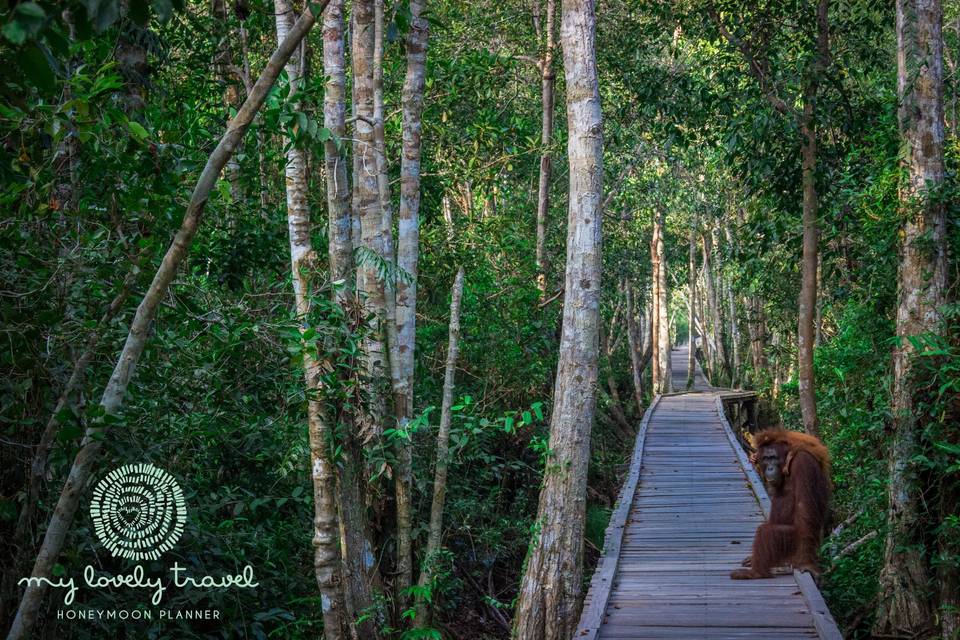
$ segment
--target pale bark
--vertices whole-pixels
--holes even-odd
[[[451,294],[447,357],[446,357],[440,421],[437,437],[436,459],[428,538],[418,585],[422,587],[429,585],[433,579],[433,569],[442,545],[443,514],[446,491],[449,460],[449,441],[456,367],[459,348],[460,324],[460,313],[464,283],[464,269],[460,267],[456,275]],[[427,603],[421,600],[417,604],[416,627],[425,627],[428,622]]]
[[[733,284],[729,282],[726,289],[729,312],[728,316],[732,355],[731,387],[739,388],[743,380],[740,325],[738,315],[737,296],[733,289]],[[723,226],[724,235],[731,254],[735,255],[736,247],[734,237],[731,232],[729,222],[724,219]]]
[[[651,303],[650,326],[652,363],[651,368],[651,388],[654,395],[661,393],[662,385],[661,381],[662,371],[660,366],[659,329],[659,323],[660,315],[659,311],[660,299],[659,288],[660,284],[659,273],[659,253],[657,249],[658,229],[657,216],[655,212],[650,245],[651,267]]]
[[[546,14],[544,28],[544,47],[542,56],[539,61],[541,77],[541,105],[542,109],[541,126],[541,149],[537,204],[535,257],[537,272],[537,285],[543,298],[547,291],[546,276],[547,265],[546,248],[546,223],[549,211],[550,191],[550,183],[552,171],[552,159],[550,151],[554,122],[554,93],[555,77],[553,60],[554,46],[554,25],[556,10],[556,0],[546,0]]]
[[[353,224],[345,147],[336,143],[346,141],[344,10],[344,0],[331,0],[323,16],[323,62],[325,81],[324,104],[324,125],[335,137],[324,143],[328,222],[328,250],[331,281],[335,282],[334,299],[344,306],[353,295],[355,286],[353,255]],[[350,620],[357,620],[372,603],[372,593],[379,585],[366,514],[365,477],[362,468],[363,453],[352,428],[356,416],[351,414],[340,417],[349,427],[341,454],[342,468],[337,488],[339,507],[342,568],[346,609]],[[376,637],[376,619],[368,618],[355,624],[358,634],[368,638]]]
[[[672,393],[671,350],[669,328],[669,307],[668,287],[666,275],[667,267],[664,239],[664,213],[660,211],[655,214],[654,227],[656,262],[657,301],[656,306],[656,345],[657,349],[654,355],[654,364],[658,371],[657,385],[654,389],[655,394]]]
[[[750,335],[750,360],[753,371],[750,382],[755,386],[759,381],[759,376],[767,371],[767,356],[766,352],[767,340],[767,328],[762,305],[759,298],[751,297],[747,299],[747,330]]]
[[[114,415],[119,412],[136,365],[144,349],[152,321],[160,304],[189,249],[198,227],[208,198],[230,156],[237,148],[253,118],[262,105],[286,62],[316,21],[314,15],[308,8],[296,22],[287,37],[273,54],[235,118],[228,123],[226,130],[207,162],[196,183],[181,224],[134,316],[126,341],[102,396],[101,403],[106,413]],[[47,578],[61,550],[77,509],[80,497],[92,475],[102,447],[105,425],[94,425],[88,429],[70,471],[46,532],[31,575]],[[32,584],[26,588],[7,640],[17,640],[29,636],[47,588],[46,584]],[[322,11],[327,0],[320,0],[316,5]]]
[[[350,295],[354,284],[352,230],[349,187],[345,149],[337,145],[346,140],[345,109],[345,52],[343,26],[344,0],[332,0],[325,11],[323,19],[323,67],[325,80],[324,103],[324,126],[332,133],[332,138],[324,143],[327,195],[330,278],[335,283],[342,283],[337,292],[337,299],[342,301]]]
[[[940,309],[947,299],[947,211],[940,192],[945,187],[944,138],[942,9],[939,0],[897,0],[896,7],[899,119],[905,177],[899,193],[902,222],[896,325],[898,342],[893,352],[893,385],[891,403],[893,438],[889,456],[888,513],[886,544],[875,633],[887,635],[919,636],[929,631],[934,618],[927,592],[928,568],[919,535],[925,525],[919,497],[923,491],[916,466],[919,432],[914,399],[918,382],[913,364],[917,352],[910,338],[939,331],[942,319]]]
[[[712,262],[712,237],[708,229],[701,234],[702,242],[702,252],[705,296],[710,318],[709,327],[711,338],[711,351],[713,355],[713,365],[711,375],[713,384],[721,384],[728,367],[727,356],[723,341],[719,303],[715,285]]]
[[[417,271],[419,244],[420,165],[423,101],[428,24],[425,18],[426,4],[424,0],[413,0],[409,5],[411,22],[406,44],[407,54],[407,67],[402,96],[403,115],[400,201],[397,249],[397,266],[402,273],[390,295],[393,299],[388,301],[391,325],[391,351],[395,413],[400,429],[405,428],[413,414],[413,382],[414,372]],[[398,520],[398,555],[399,587],[402,591],[412,583],[411,513],[412,509],[412,454],[409,440],[400,441],[398,456],[399,468],[396,480]]]
[[[354,210],[359,219],[359,245],[364,251],[357,262],[356,278],[364,313],[370,319],[371,325],[363,340],[364,361],[367,379],[365,386],[368,409],[360,424],[361,437],[364,442],[380,441],[385,413],[384,383],[386,379],[387,355],[384,342],[386,305],[384,281],[379,277],[379,260],[385,260],[385,241],[379,191],[374,111],[375,93],[374,71],[375,53],[375,0],[357,0],[353,5],[352,49],[354,130],[353,142],[354,164]]]
[[[412,0],[409,4],[411,22],[406,44],[407,66],[402,98],[402,145],[400,199],[398,222],[397,265],[407,276],[396,284],[396,314],[399,343],[398,348],[406,415],[413,415],[413,390],[419,238],[420,176],[423,99],[425,83],[425,64],[429,24],[425,18],[426,4],[425,0]]]
[[[307,404],[307,422],[314,504],[313,543],[314,549],[314,572],[321,595],[325,638],[333,640],[349,637],[348,621],[343,594],[339,540],[339,520],[336,505],[336,476],[329,448],[331,432],[322,401],[319,397],[321,370],[309,349],[303,349],[303,365]],[[285,135],[282,141],[286,149],[285,184],[292,280],[298,321],[302,334],[310,329],[309,322],[314,274],[317,268],[317,256],[311,241],[312,226],[307,198],[308,185],[306,151],[296,148]],[[277,37],[281,43],[293,27],[295,15],[289,0],[274,0]],[[304,81],[301,57],[296,54],[285,64],[290,87],[290,98],[296,101],[300,84]]]
[[[385,143],[383,62],[385,29],[384,0],[374,0],[373,114],[378,196],[380,210],[383,257],[387,264],[394,265],[393,212],[389,182],[389,170]],[[405,438],[400,438],[395,443],[397,461],[394,476],[394,483],[397,530],[397,567],[396,596],[401,604],[405,603],[407,591],[412,583],[411,515],[412,503],[412,461],[411,442]],[[392,278],[384,283],[384,328],[387,340],[389,374],[394,401],[394,415],[398,427],[403,430],[409,421],[399,359],[399,339],[396,320],[396,282]]]
[[[535,539],[531,542],[519,591],[514,626],[516,640],[568,640],[575,631],[582,585],[582,564],[587,472],[598,372],[599,313],[601,274],[602,123],[594,47],[595,19],[593,0],[562,0],[561,36],[566,86],[569,180],[567,256],[562,328],[549,443],[550,452],[539,502]]]
[[[692,213],[689,242],[688,269],[688,286],[689,290],[688,311],[688,341],[689,345],[687,367],[687,389],[692,389],[695,383],[696,363],[696,300],[697,290],[696,286],[697,276],[696,252],[697,246],[697,215]]]

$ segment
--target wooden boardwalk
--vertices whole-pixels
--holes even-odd
[[[728,576],[749,553],[755,529],[762,522],[769,503],[763,487],[723,417],[720,399],[723,390],[711,388],[698,370],[694,392],[659,396],[647,410],[640,428],[631,466],[607,532],[604,551],[590,586],[576,638],[625,639],[639,640],[656,638],[789,640],[804,638],[826,638],[837,640],[842,637],[809,574],[796,573],[767,580],[733,581]],[[674,390],[686,388],[686,347],[673,351]]]

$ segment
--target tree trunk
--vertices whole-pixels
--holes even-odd
[[[927,593],[927,566],[920,537],[924,524],[919,497],[922,491],[914,459],[918,452],[919,426],[915,415],[914,396],[918,383],[913,366],[916,350],[910,338],[940,330],[941,311],[947,295],[947,209],[940,193],[945,185],[944,144],[942,9],[939,0],[897,0],[896,7],[899,119],[905,180],[901,185],[899,197],[903,217],[898,277],[897,344],[893,352],[893,384],[891,405],[893,440],[889,456],[888,525],[878,613],[874,628],[877,634],[914,636],[927,632],[933,624],[932,608]]]
[[[419,239],[420,175],[423,101],[425,82],[425,65],[429,25],[425,17],[426,1],[412,0],[409,4],[411,22],[406,44],[407,66],[402,95],[402,150],[397,255],[397,266],[405,273],[396,286],[397,304],[398,350],[407,417],[413,413],[413,390]]]
[[[625,413],[613,367],[613,357],[617,350],[622,333],[617,333],[611,341],[611,334],[614,334],[618,324],[623,301],[619,300],[611,318],[609,330],[604,330],[601,325],[600,338],[600,344],[601,350],[607,361],[606,385],[610,399],[610,408],[620,435],[625,442],[631,441],[635,436],[635,431]],[[626,313],[629,314],[629,308]]]
[[[518,596],[514,627],[515,640],[568,640],[575,631],[582,585],[582,564],[587,472],[598,370],[599,311],[601,284],[602,123],[594,47],[595,29],[594,0],[562,0],[561,39],[565,71],[568,130],[569,194],[566,276],[561,339],[551,421],[550,452],[538,506],[536,538],[531,543]]]
[[[229,70],[233,63],[230,43],[229,32],[225,32],[221,37],[220,47],[215,58],[215,64],[220,82],[224,84],[223,96],[224,108],[228,121],[231,111],[239,105],[239,89],[231,79],[231,74]],[[243,191],[241,182],[240,167],[236,155],[232,155],[225,166],[224,177],[230,186],[230,195],[232,200],[239,205],[243,202]],[[228,23],[229,15],[226,0],[213,0],[212,7],[212,12],[221,27],[225,28]]]
[[[324,127],[330,131],[333,137],[324,143],[327,194],[330,277],[334,283],[343,282],[337,292],[337,299],[342,302],[351,294],[354,284],[351,228],[350,191],[348,179],[346,153],[337,145],[346,139],[345,110],[345,53],[343,27],[344,0],[331,0],[323,16],[323,62],[325,82],[324,101]]]
[[[709,311],[710,321],[710,331],[712,338],[713,368],[711,372],[712,382],[719,385],[723,384],[725,373],[728,369],[726,352],[723,341],[720,311],[718,297],[716,292],[712,264],[712,238],[709,230],[705,229],[702,234],[702,249],[705,296]]]
[[[659,273],[660,269],[659,262],[659,253],[657,248],[658,232],[659,227],[655,213],[651,236],[650,252],[651,260],[651,313],[650,317],[651,331],[651,352],[652,356],[651,375],[651,385],[652,393],[656,395],[662,392],[659,337],[659,323],[660,315],[659,311],[660,299],[659,288],[660,282]]]
[[[433,577],[433,568],[442,545],[443,512],[446,490],[449,456],[448,449],[456,365],[459,347],[460,325],[460,313],[464,282],[464,269],[459,267],[452,289],[448,335],[448,348],[445,369],[440,422],[438,431],[434,482],[427,544],[419,579],[419,586],[424,587],[431,584]],[[427,603],[422,600],[417,603],[416,627],[426,627],[428,621]]]
[[[673,369],[670,363],[670,324],[669,291],[667,287],[667,253],[663,242],[664,224],[664,214],[661,210],[657,215],[656,227],[657,231],[657,294],[659,298],[657,305],[657,334],[657,345],[660,349],[658,366],[660,370],[660,389],[656,393],[670,393],[673,389]]]
[[[736,388],[740,388],[741,372],[740,335],[739,324],[737,318],[737,307],[734,293],[731,286],[726,286],[726,294],[729,312],[729,325],[732,359],[730,382],[731,387]]]
[[[802,161],[803,203],[802,279],[798,308],[798,365],[799,401],[804,429],[808,434],[817,435],[818,430],[813,359],[815,343],[815,319],[817,288],[817,222],[818,198],[815,181],[817,144],[815,128],[814,98],[815,88],[805,96],[801,129],[803,140],[801,148]]]
[[[336,142],[346,140],[345,107],[345,62],[343,0],[331,0],[323,16],[323,61],[325,82],[324,103],[324,125],[336,137],[324,143],[328,218],[328,250],[331,281],[335,283],[334,298],[342,306],[353,296],[355,281],[353,258],[352,216],[346,154]],[[348,435],[342,451],[342,469],[337,487],[339,507],[343,589],[347,613],[351,620],[357,620],[372,603],[371,591],[377,588],[378,584],[366,512],[365,488],[366,482],[362,468],[362,448],[351,427],[355,424],[355,414],[351,412],[341,416],[340,420],[348,425]],[[365,637],[376,637],[376,620],[368,618],[355,624],[359,634]]]
[[[536,231],[536,250],[537,285],[543,298],[547,291],[546,276],[547,265],[546,250],[546,225],[549,209],[550,184],[552,168],[552,159],[549,148],[551,144],[554,121],[554,91],[555,77],[553,61],[554,39],[554,25],[556,10],[556,0],[547,0],[543,54],[540,60],[542,109],[541,151],[537,204]]]
[[[695,327],[696,315],[696,293],[697,267],[696,263],[697,245],[697,215],[693,212],[691,220],[691,227],[689,241],[688,274],[689,299],[688,310],[688,341],[689,345],[687,367],[687,389],[692,389],[695,383],[696,363],[696,331]]]
[[[636,315],[637,307],[632,283],[628,281],[625,286],[627,334],[630,353],[634,399],[637,407],[638,415],[642,415],[644,410],[642,378],[644,367],[642,349],[643,351],[642,341]]]
[[[400,199],[397,251],[397,265],[404,277],[398,278],[395,288],[395,313],[397,374],[394,386],[396,414],[400,427],[404,428],[412,416],[414,408],[413,399],[417,284],[419,244],[420,164],[421,150],[423,97],[425,85],[425,64],[428,34],[428,23],[425,17],[426,2],[422,0],[411,0],[409,6],[411,22],[406,44],[407,54],[407,67],[402,96],[402,145]],[[398,506],[403,501],[409,514],[412,458],[408,443],[400,451],[402,483],[406,489],[406,496],[398,495]],[[404,564],[401,570],[407,585],[412,579],[412,558],[409,540],[410,525],[408,517],[405,546],[401,553]]]
[[[741,386],[744,377],[742,369],[741,338],[740,326],[738,318],[737,297],[731,281],[726,288],[729,313],[729,326],[732,355],[731,378],[731,387],[737,388]],[[733,234],[731,232],[729,221],[724,218],[723,225],[724,236],[732,256],[736,256],[736,247]]]
[[[373,75],[373,114],[378,196],[381,224],[383,255],[384,262],[391,266],[395,265],[393,234],[393,213],[389,182],[389,174],[385,140],[383,62],[385,29],[384,0],[375,0]],[[406,606],[406,594],[412,584],[411,517],[412,459],[409,439],[400,438],[395,441],[396,457],[394,481],[397,534],[397,579],[395,585],[396,597],[402,608]],[[394,414],[397,426],[401,429],[405,428],[409,420],[400,369],[399,354],[399,341],[396,319],[396,285],[394,277],[383,283],[384,307],[384,320],[383,325],[387,339],[390,384],[393,395]]]
[[[759,375],[767,370],[768,366],[765,349],[766,345],[766,329],[763,309],[761,301],[755,297],[748,297],[746,302],[747,312],[747,324],[750,342],[750,353],[752,369],[750,380],[752,386],[756,387],[759,381]]]
[[[802,277],[798,308],[798,365],[799,399],[804,430],[813,435],[818,434],[814,371],[814,350],[816,338],[815,323],[817,298],[818,232],[818,195],[816,183],[817,153],[816,101],[820,79],[826,72],[830,62],[829,41],[828,0],[819,0],[817,7],[817,48],[812,71],[806,81],[803,98],[803,107],[799,120],[800,125],[803,193],[802,224],[803,228],[802,247]]]
[[[149,330],[157,310],[190,246],[195,235],[208,197],[226,163],[241,141],[254,116],[262,105],[286,62],[316,21],[313,13],[308,7],[297,21],[286,38],[271,56],[267,64],[235,118],[227,124],[227,128],[208,160],[196,183],[181,224],[134,316],[126,341],[102,396],[101,404],[107,414],[116,415],[121,408],[137,362],[144,349]],[[47,529],[31,575],[49,579],[51,570],[59,555],[77,509],[80,497],[93,473],[102,446],[106,425],[98,424],[88,429],[70,471]],[[14,621],[7,640],[18,640],[30,634],[47,588],[45,584],[31,584],[26,587]],[[325,7],[326,0],[321,0],[316,4],[319,11]]]
[[[374,110],[375,94],[374,68],[375,64],[375,0],[357,0],[353,5],[352,45],[354,130],[353,143],[354,164],[353,197],[355,215],[359,216],[359,254],[356,273],[357,287],[365,317],[369,318],[371,324],[363,339],[363,353],[366,376],[364,390],[367,400],[367,411],[359,420],[359,438],[365,443],[378,443],[382,435],[385,415],[385,386],[388,361],[384,341],[386,307],[385,284],[380,278],[381,265],[386,262],[386,247],[379,190]],[[374,469],[368,469],[370,478],[374,475]]]
[[[348,621],[343,597],[339,537],[339,520],[336,505],[336,483],[335,472],[329,449],[330,429],[320,392],[320,368],[308,348],[302,353],[307,403],[307,418],[314,500],[314,571],[321,595],[325,637],[329,640],[338,640],[349,637]],[[285,183],[292,281],[297,315],[302,334],[310,329],[309,318],[313,286],[312,277],[317,267],[317,258],[311,239],[312,228],[307,197],[308,188],[306,152],[297,148],[284,135],[283,144],[286,150]],[[282,43],[293,26],[295,18],[294,11],[288,0],[274,0],[277,39]],[[286,64],[291,97],[295,99],[301,83],[304,82],[302,60],[296,53]]]

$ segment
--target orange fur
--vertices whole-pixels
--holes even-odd
[[[827,479],[830,480],[830,456],[827,448],[820,439],[814,436],[800,432],[786,430],[777,428],[765,430],[751,436],[752,445],[757,450],[764,446],[781,442],[785,443],[790,447],[792,456],[802,451],[810,453],[818,462]],[[785,471],[789,474],[789,460]]]

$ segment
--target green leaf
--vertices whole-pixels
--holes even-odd
[[[16,55],[16,62],[32,84],[42,91],[51,92],[55,89],[55,76],[46,57],[39,47],[34,43],[23,48]]]
[[[19,45],[24,43],[28,37],[35,36],[43,26],[46,18],[46,13],[36,2],[24,2],[16,6],[11,21],[3,27],[3,32],[6,38],[13,43]]]
[[[128,128],[131,132],[139,141],[143,141],[145,139],[149,136],[149,132],[141,125],[135,121],[131,120],[127,122]]]
[[[17,20],[12,20],[3,27],[2,31],[7,40],[16,45],[23,44],[26,40],[27,36],[27,32],[21,24]]]
[[[73,440],[80,437],[83,433],[83,429],[77,424],[69,424],[64,426],[57,432],[57,440],[63,442]]]
[[[60,563],[56,563],[51,570],[52,575],[56,577],[64,576],[66,574],[66,570],[64,566]]]
[[[119,0],[85,0],[88,19],[97,32],[103,32],[119,19]]]

